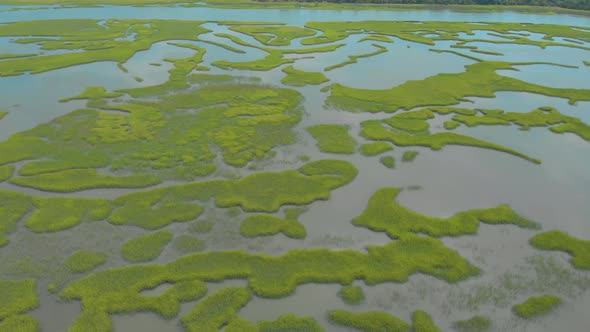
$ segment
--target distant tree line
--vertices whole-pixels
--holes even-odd
[[[510,5],[533,6],[545,6],[558,7],[583,10],[590,10],[590,0],[297,0],[295,1],[308,2],[321,2],[344,3],[370,3],[393,4],[440,4],[444,5],[449,4],[480,5]],[[261,1],[278,1],[276,0],[258,0]],[[277,0],[281,2],[286,0]]]

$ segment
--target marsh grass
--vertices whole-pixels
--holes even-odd
[[[324,71],[329,71],[346,66],[347,65],[356,63],[359,58],[366,58],[375,56],[388,51],[389,50],[385,47],[381,45],[377,44],[373,44],[371,45],[378,49],[377,50],[369,53],[356,55],[348,56],[348,60],[325,68]]]
[[[453,120],[449,120],[444,122],[444,128],[447,130],[452,130],[460,126],[462,124],[458,122]]]
[[[390,143],[384,142],[375,142],[373,143],[367,143],[360,146],[359,150],[362,155],[367,156],[375,156],[394,149],[394,148]]]
[[[37,332],[41,331],[41,326],[38,321],[34,318],[28,315],[14,315],[0,321],[0,332]]]
[[[71,272],[76,273],[82,273],[90,271],[103,264],[107,261],[107,257],[105,254],[89,250],[80,250],[68,257],[64,262],[65,268]]]
[[[355,152],[356,148],[356,142],[348,133],[350,129],[347,125],[325,125],[316,125],[307,128],[307,131],[316,139],[318,148],[323,152],[342,154],[351,154]]]
[[[386,167],[390,169],[394,169],[396,164],[395,159],[393,156],[384,156],[379,159],[381,163],[382,164]]]
[[[111,202],[104,199],[96,199],[53,197],[49,198],[33,197],[31,199],[36,209],[25,221],[25,226],[34,232],[38,233],[59,231],[74,227],[86,220],[91,221],[98,221],[106,219],[109,215],[111,211]]]
[[[359,304],[365,300],[365,296],[364,292],[362,288],[358,286],[343,286],[338,293],[339,296],[345,303],[354,305]]]
[[[11,178],[14,172],[15,167],[12,165],[7,165],[5,166],[0,166],[0,182],[6,181],[7,180]]]
[[[402,158],[402,162],[410,162],[414,160],[417,156],[419,153],[418,151],[408,150],[409,151],[404,151]]]
[[[190,332],[213,331],[218,331],[225,325],[237,318],[237,311],[247,304],[251,298],[251,292],[244,288],[232,287],[228,287],[220,290],[201,301],[185,316],[181,320],[183,327]]]
[[[460,332],[482,332],[487,331],[491,328],[492,324],[491,320],[485,316],[476,315],[469,319],[456,321],[452,323],[452,328]]]
[[[544,250],[553,250],[566,252],[572,256],[570,263],[577,269],[590,270],[590,241],[586,240],[578,239],[563,232],[557,230],[553,230],[539,234],[530,239],[530,243],[533,247]]]
[[[412,313],[412,332],[442,332],[440,328],[435,325],[431,317],[428,313],[424,311],[419,310]]]
[[[293,86],[317,85],[330,81],[325,75],[320,72],[307,72],[295,69],[293,66],[283,67],[282,72],[287,74],[281,81],[283,84]]]
[[[171,241],[173,236],[170,231],[161,231],[145,235],[129,240],[123,244],[122,249],[121,247],[123,257],[130,262],[145,262],[153,260],[160,256],[166,245]]]
[[[560,298],[554,295],[545,295],[541,296],[534,296],[529,298],[524,302],[520,304],[512,306],[512,309],[514,313],[522,318],[530,319],[544,315],[549,313],[555,309],[562,302]]]
[[[400,192],[401,188],[382,188],[373,194],[368,203],[367,207],[360,216],[353,219],[352,223],[357,226],[366,227],[374,231],[384,231],[392,238],[403,238],[407,232],[426,234],[433,237],[448,236],[456,236],[476,233],[480,222],[491,224],[513,224],[520,227],[536,229],[538,225],[518,215],[506,205],[501,205],[497,207],[488,209],[476,209],[460,212],[448,218],[440,218],[427,216],[410,210],[397,203],[395,199]]]
[[[366,41],[375,41],[389,43],[393,43],[393,40],[390,38],[384,35],[377,35],[371,34],[362,38],[359,42]]]
[[[253,237],[274,235],[278,233],[282,233],[288,237],[296,239],[301,239],[306,237],[307,233],[303,225],[298,222],[297,219],[287,218],[283,219],[272,215],[257,214],[246,217],[242,222],[240,226],[240,232],[243,236],[251,238]]]
[[[36,288],[37,282],[33,279],[24,279],[20,280],[0,280],[0,301],[0,320],[8,318],[12,316],[21,314],[36,308],[39,304],[39,299],[36,293]]]
[[[383,331],[397,331],[401,332],[404,331],[409,332],[410,328],[408,324],[402,320],[385,312],[375,311],[360,313],[353,312],[342,310],[333,310],[328,312],[328,319],[334,324],[340,325],[362,331],[366,332]]]

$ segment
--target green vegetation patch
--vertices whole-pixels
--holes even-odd
[[[6,166],[0,166],[0,182],[6,181],[7,180],[11,178],[14,172],[15,167],[12,165],[8,165]]]
[[[303,225],[297,221],[302,209],[293,208],[291,209],[286,209],[284,219],[271,215],[266,215],[262,214],[247,216],[242,222],[240,228],[240,232],[243,236],[248,237],[267,236],[282,233],[288,237],[298,239],[306,238],[307,233]]]
[[[134,262],[146,262],[158,258],[167,244],[171,241],[173,236],[170,231],[160,231],[153,233],[140,236],[125,242],[122,247],[122,255],[127,261]]]
[[[419,310],[412,313],[412,332],[442,332],[442,330],[437,327],[431,317],[428,313],[424,311]]]
[[[409,151],[404,151],[402,158],[402,161],[405,162],[410,162],[414,160],[417,156],[420,153],[417,151],[407,150]]]
[[[570,261],[575,268],[579,269],[590,270],[590,241],[586,240],[578,239],[563,232],[557,230],[553,230],[539,234],[530,239],[530,243],[533,247],[544,250],[553,250],[566,252],[573,256]]]
[[[23,194],[6,190],[0,189],[0,216],[2,216],[0,219],[0,248],[8,244],[9,240],[7,235],[15,230],[18,221],[30,211],[33,207],[32,203],[29,197]]]
[[[359,42],[366,41],[376,41],[380,42],[393,43],[393,40],[390,38],[384,35],[376,35],[370,34],[372,35],[368,35],[362,38]]]
[[[586,66],[590,66],[590,61],[584,61],[584,63]]]
[[[348,285],[350,286],[345,286],[341,288],[338,294],[346,304],[359,304],[364,301],[365,297],[365,296],[364,292],[362,288],[358,286],[354,286]]]
[[[345,125],[316,125],[307,128],[307,131],[316,139],[318,147],[322,152],[344,154],[351,154],[355,152],[356,148],[356,141],[348,134],[349,127]]]
[[[401,188],[383,188],[376,191],[370,199],[367,207],[360,216],[353,219],[353,225],[366,227],[374,231],[384,231],[392,238],[403,238],[408,232],[415,233],[423,233],[433,237],[448,236],[456,236],[476,233],[480,222],[491,224],[513,224],[520,227],[537,228],[536,224],[518,215],[506,205],[501,205],[495,208],[487,209],[476,209],[460,212],[446,219],[427,216],[410,210],[398,204],[395,199],[400,192]]]
[[[349,58],[348,60],[341,63],[326,67],[324,70],[329,71],[346,66],[347,65],[356,63],[359,58],[366,58],[371,57],[387,52],[387,48],[383,46],[377,44],[371,44],[378,49],[376,51],[364,54],[348,56]]]
[[[188,253],[197,252],[205,249],[206,245],[205,241],[193,236],[189,235],[179,235],[174,241],[174,247],[182,253]]]
[[[237,312],[249,302],[251,298],[251,294],[248,289],[236,287],[228,287],[220,290],[206,298],[197,304],[187,315],[182,318],[182,324],[186,330],[190,332],[213,331],[219,331],[222,327],[238,317]]]
[[[204,219],[202,220],[197,220],[189,225],[188,229],[190,232],[197,233],[209,233],[213,228],[215,224],[215,221],[210,219]]]
[[[28,315],[14,315],[0,321],[0,332],[37,332],[41,331],[41,326],[38,321],[34,318]]]
[[[94,221],[104,220],[108,217],[111,211],[111,205],[110,201],[103,199],[65,198],[60,197],[50,198],[45,198],[35,197],[31,199],[37,209],[32,214],[25,222],[26,227],[33,231],[38,233],[59,231],[73,227],[79,224],[85,220]]]
[[[376,142],[372,143],[367,143],[360,146],[359,150],[363,156],[375,156],[383,153],[389,151],[393,150],[393,146],[389,143],[385,142]]]
[[[492,324],[491,320],[487,317],[476,315],[469,319],[456,321],[452,323],[452,328],[460,332],[481,332],[489,330]]]
[[[308,332],[321,332],[325,331],[314,318],[310,317],[299,317],[292,314],[286,314],[279,316],[275,321],[267,321],[263,320],[258,322],[258,331],[263,332],[289,332],[293,331]]]
[[[297,86],[314,85],[318,85],[329,81],[329,79],[325,77],[325,75],[319,72],[307,72],[295,69],[293,66],[289,66],[282,69],[283,72],[287,74],[282,80],[281,82],[286,85]]]
[[[279,25],[235,25],[230,27],[230,30],[250,35],[263,44],[271,46],[289,46],[293,39],[312,36],[316,33],[312,30],[304,28]]]
[[[335,324],[367,332],[379,331],[390,332],[400,332],[404,331],[409,332],[410,330],[408,323],[396,317],[384,312],[374,311],[358,313],[342,310],[333,310],[328,313],[329,320]]]
[[[395,159],[393,156],[384,156],[380,158],[380,160],[381,164],[390,169],[394,169],[396,164]]]
[[[455,129],[461,125],[461,123],[453,120],[449,120],[444,122],[444,128],[448,130],[452,130]]]
[[[0,280],[0,301],[0,320],[4,320],[13,316],[21,314],[36,308],[39,304],[39,299],[36,293],[36,281],[33,279],[24,279],[22,280]]]
[[[552,295],[544,295],[542,296],[534,296],[529,298],[524,302],[520,304],[512,306],[512,309],[515,314],[523,318],[528,319],[534,318],[540,316],[547,314],[554,310],[557,306],[561,304],[561,300],[559,297]]]
[[[4,118],[8,113],[9,112],[3,111],[0,110],[0,120]]]
[[[82,273],[90,271],[103,264],[106,262],[107,258],[106,254],[88,250],[80,250],[68,257],[64,262],[64,266],[70,271],[76,273]]]

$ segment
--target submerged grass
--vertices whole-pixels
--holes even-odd
[[[186,235],[180,235],[174,239],[174,246],[179,252],[184,253],[191,253],[201,251],[205,249],[206,245],[205,241],[193,236],[184,234]]]
[[[351,154],[355,152],[356,148],[356,142],[349,134],[349,127],[345,125],[329,125],[326,124],[322,125],[316,125],[307,128],[307,131],[316,139],[318,147],[322,152],[344,154]]]
[[[374,231],[384,231],[392,238],[403,238],[408,232],[426,234],[433,237],[450,236],[456,236],[476,233],[480,222],[491,224],[513,224],[520,227],[533,228],[539,227],[536,224],[518,215],[506,205],[501,205],[495,208],[487,209],[476,209],[460,212],[446,219],[427,216],[410,210],[398,204],[395,199],[400,192],[401,188],[382,188],[373,194],[369,201],[368,205],[361,215],[353,219],[353,225],[366,227]]]
[[[364,292],[362,288],[358,286],[354,286],[348,285],[350,286],[345,286],[341,288],[338,294],[339,296],[345,303],[354,305],[359,304],[364,301],[365,297],[365,296]]]
[[[128,261],[133,262],[145,262],[153,260],[160,256],[160,255],[166,246],[172,239],[173,235],[170,231],[160,231],[154,233],[145,235],[129,240],[123,244],[122,249],[121,247],[123,257]]]
[[[70,271],[76,273],[82,273],[90,271],[103,264],[106,262],[107,258],[105,254],[89,250],[80,250],[68,257],[64,262],[64,266]]]
[[[530,319],[544,315],[549,313],[554,310],[557,306],[561,304],[561,299],[554,295],[545,295],[541,296],[534,296],[529,298],[524,302],[520,304],[512,306],[512,309],[515,314],[521,317],[526,319]]]
[[[452,327],[456,330],[460,332],[482,332],[487,331],[491,328],[492,324],[491,320],[485,316],[476,315],[469,319],[465,320],[461,320],[453,322]]]
[[[384,312],[374,311],[359,313],[342,310],[333,310],[328,313],[328,318],[332,323],[355,329],[360,331],[369,332],[379,331],[390,332],[404,332],[402,331],[410,332],[410,327],[406,322],[396,317]]]
[[[561,251],[569,253],[572,257],[570,261],[573,266],[578,269],[590,270],[590,241],[586,240],[578,239],[563,232],[557,230],[553,230],[539,234],[530,239],[530,243],[533,247],[544,250],[552,250]]]

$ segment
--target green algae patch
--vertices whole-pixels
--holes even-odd
[[[346,66],[347,65],[356,63],[359,58],[367,58],[371,57],[387,52],[387,48],[383,46],[377,44],[371,44],[378,49],[376,51],[364,54],[356,55],[349,56],[348,60],[341,63],[326,67],[324,70],[329,71]]]
[[[288,74],[283,78],[281,82],[286,85],[294,86],[317,85],[330,81],[325,75],[319,72],[307,72],[295,69],[293,66],[289,66],[282,69],[282,72]]]
[[[130,262],[145,262],[153,260],[160,256],[167,244],[171,241],[173,236],[171,232],[167,231],[160,231],[154,233],[145,235],[129,240],[123,244],[121,249],[123,257]]]
[[[572,256],[570,262],[576,269],[590,270],[590,241],[579,239],[557,230],[553,230],[539,234],[530,239],[530,243],[533,247],[544,250],[564,251]]]
[[[22,280],[0,280],[0,301],[0,320],[4,320],[13,316],[21,314],[36,308],[39,304],[39,299],[36,293],[36,281],[33,279],[24,279]]]
[[[502,69],[512,69],[515,64],[503,62],[478,62],[466,66],[466,71],[461,73],[447,73],[435,75],[422,80],[408,81],[391,89],[379,90],[359,89],[347,87],[339,84],[333,84],[327,103],[333,107],[349,111],[386,112],[394,112],[400,109],[410,109],[421,106],[438,105],[452,105],[463,101],[466,96],[472,96],[493,98],[498,91],[510,91],[527,92],[568,99],[571,105],[578,101],[590,101],[590,90],[553,88],[529,83],[497,74],[496,71]]]
[[[86,169],[73,169],[67,170],[24,177],[17,177],[12,179],[11,183],[21,186],[47,191],[66,193],[99,188],[143,188],[162,183],[159,177],[152,175],[112,176],[98,173],[96,170]]]
[[[8,165],[6,166],[0,166],[0,182],[6,181],[7,180],[11,178],[14,172],[15,167],[12,165]]]
[[[442,332],[442,330],[436,326],[430,315],[424,311],[419,310],[412,313],[412,332]]]
[[[181,319],[183,327],[190,332],[213,331],[217,331],[238,317],[237,312],[249,302],[251,298],[251,294],[248,289],[236,287],[228,287],[220,290],[201,301],[185,316]]]
[[[476,315],[469,319],[465,320],[461,320],[453,322],[452,325],[453,329],[460,332],[481,332],[488,331],[491,327],[492,323],[490,319],[484,316]]]
[[[416,151],[409,150],[404,152],[402,156],[402,162],[410,162],[414,160],[420,152]]]
[[[316,125],[307,128],[307,131],[316,139],[318,147],[322,152],[344,154],[351,154],[355,152],[356,148],[356,142],[349,134],[349,127],[344,125]]]
[[[364,37],[360,40],[359,41],[359,42],[366,41],[375,41],[389,43],[393,43],[393,40],[390,38],[384,35],[375,35],[371,34]]]
[[[312,36],[316,33],[312,30],[303,28],[280,25],[235,25],[230,27],[230,30],[246,34],[252,36],[258,41],[269,46],[289,46],[293,39]]]
[[[67,258],[64,262],[64,266],[70,271],[74,273],[82,273],[90,271],[103,264],[106,262],[107,258],[105,254],[89,250],[80,250]]]
[[[36,209],[25,222],[25,226],[34,232],[38,233],[59,231],[76,226],[85,220],[94,221],[105,220],[111,212],[111,206],[110,201],[103,199],[65,198],[60,197],[48,198],[35,197],[31,199]]]
[[[179,252],[184,253],[191,253],[201,251],[205,249],[206,245],[205,241],[193,236],[189,235],[181,235],[176,237],[174,241],[174,246]]]
[[[345,303],[353,305],[359,304],[365,300],[365,296],[364,292],[362,288],[358,286],[345,286],[340,289],[338,295]]]
[[[476,233],[480,222],[491,224],[511,224],[527,228],[537,228],[536,224],[518,215],[506,205],[501,205],[495,208],[487,209],[477,209],[460,212],[446,219],[427,216],[410,210],[398,204],[395,199],[400,192],[401,188],[383,188],[376,191],[370,199],[367,207],[360,216],[353,219],[353,224],[357,226],[366,227],[374,231],[384,231],[392,238],[404,237],[408,232],[426,234],[433,237],[450,236],[456,236]]]
[[[298,222],[297,220],[302,209],[287,209],[285,215],[284,219],[271,215],[265,215],[261,214],[248,216],[242,222],[240,226],[240,233],[246,237],[268,236],[282,233],[289,238],[301,239],[306,237],[307,233],[303,225]]]
[[[557,306],[561,304],[561,300],[559,297],[552,295],[542,295],[544,296],[531,297],[521,304],[515,305],[512,307],[512,311],[521,318],[530,319],[544,315],[545,315],[553,311]]]
[[[0,247],[6,246],[9,242],[8,234],[14,231],[19,220],[24,217],[27,213],[33,209],[33,205],[30,198],[26,195],[19,193],[6,190],[0,189],[0,216],[2,216],[0,219]]]
[[[389,332],[404,332],[402,331],[410,332],[410,327],[406,322],[385,312],[375,311],[360,313],[353,312],[342,310],[334,310],[329,312],[328,313],[328,318],[332,323],[366,332],[380,331]]]
[[[394,157],[392,156],[384,156],[379,159],[381,163],[382,164],[386,167],[390,169],[394,169],[396,165],[396,162]]]
[[[373,142],[375,143],[370,143],[362,144],[359,149],[360,153],[365,156],[375,156],[383,153],[389,151],[393,150],[393,146],[389,143],[385,142]]]
[[[41,326],[38,321],[34,318],[28,315],[14,315],[0,321],[0,332],[37,332],[41,331]]]

